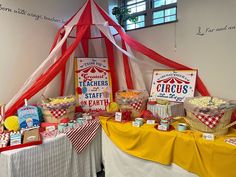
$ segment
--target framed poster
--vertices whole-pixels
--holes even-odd
[[[108,59],[106,58],[76,58],[75,61],[75,79],[76,95],[79,100],[80,105],[84,111],[99,110],[105,110],[107,105],[112,101],[111,76],[110,78],[110,76],[108,64]]]
[[[177,102],[184,102],[185,98],[188,97],[193,97],[194,95],[196,80],[197,70],[153,70],[153,75],[151,87],[151,91],[150,95],[152,98],[161,99]]]

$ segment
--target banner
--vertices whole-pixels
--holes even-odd
[[[151,93],[150,95],[152,98],[161,99],[178,102],[184,102],[185,98],[188,97],[193,97],[194,95],[196,80],[197,70],[154,70],[151,88]]]
[[[75,77],[76,95],[79,100],[79,103],[82,107],[84,111],[99,110],[105,110],[107,105],[112,101],[112,97],[111,80],[108,64],[108,59],[106,58],[76,58],[75,61]]]

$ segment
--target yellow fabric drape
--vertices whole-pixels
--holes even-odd
[[[231,137],[236,137],[236,130],[231,129],[228,135],[217,138],[213,141],[204,140],[198,132],[193,132],[189,130],[183,133],[173,130],[168,132],[156,130],[153,125],[144,124],[141,128],[133,127],[130,122],[124,123],[115,122],[113,119],[109,119],[105,117],[100,117],[100,121],[105,132],[112,142],[122,150],[131,155],[144,159],[167,165],[174,163],[186,170],[194,173],[202,177],[236,177],[236,146],[230,145],[224,142],[225,139]]]

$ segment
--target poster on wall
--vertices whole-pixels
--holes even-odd
[[[76,58],[75,61],[75,85],[76,95],[79,100],[80,105],[84,111],[99,110],[105,110],[107,105],[112,101],[112,97],[111,80],[108,64],[108,59],[106,58]]]
[[[150,96],[155,99],[162,99],[177,102],[184,102],[185,98],[189,97],[193,97],[194,95],[196,80],[197,70],[154,70],[153,73],[152,83]]]

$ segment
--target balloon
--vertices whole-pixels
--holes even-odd
[[[113,102],[109,104],[106,108],[107,112],[118,112],[119,110],[119,104],[115,102]]]
[[[87,88],[85,87],[82,88],[82,92],[83,94],[87,93]]]
[[[81,87],[77,87],[76,90],[77,94],[82,94],[82,91]]]
[[[4,126],[5,126],[7,130],[12,131],[18,131],[20,128],[19,120],[17,116],[10,116],[9,118],[8,116],[4,122]]]

